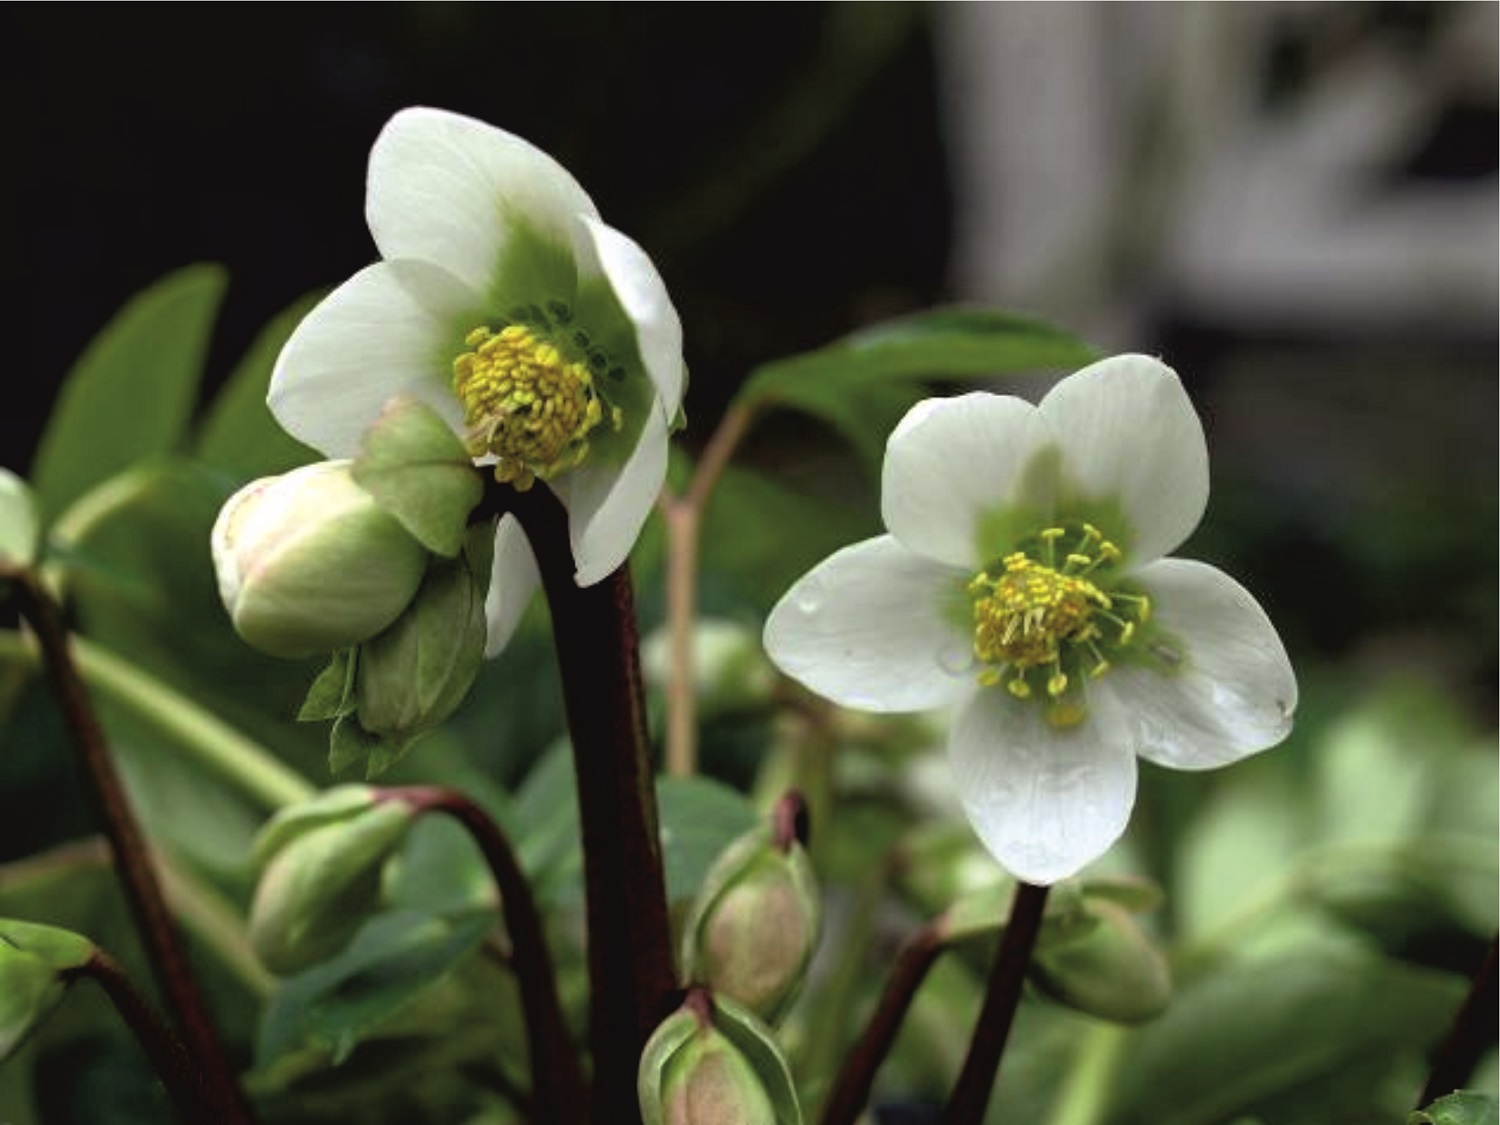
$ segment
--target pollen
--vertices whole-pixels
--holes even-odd
[[[620,429],[620,412],[609,407],[597,389],[588,366],[568,359],[552,342],[522,324],[510,324],[497,332],[478,326],[465,337],[466,350],[453,361],[453,389],[464,406],[468,450],[473,457],[494,456],[494,478],[523,491],[580,464],[588,455],[590,434],[605,421],[614,429]]]
[[[978,679],[983,686],[1002,685],[1017,700],[1039,700],[1050,723],[1064,727],[1081,721],[1086,714],[1086,684],[1108,672],[1149,616],[1149,599],[1118,580],[1113,572],[1123,553],[1092,524],[1067,527],[1045,527],[992,567],[978,573],[966,587],[973,602],[973,650],[979,664]]]

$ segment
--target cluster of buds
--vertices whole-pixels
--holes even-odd
[[[293,658],[333,654],[333,664],[314,685],[302,718],[336,720],[332,739],[335,768],[364,757],[372,774],[390,764],[416,736],[445,719],[465,697],[483,659],[487,635],[484,609],[494,545],[492,529],[466,523],[483,487],[460,441],[434,413],[412,400],[397,399],[367,432],[358,459],[317,463],[249,483],[223,506],[212,533],[212,550],[221,597],[241,638],[270,655]]]

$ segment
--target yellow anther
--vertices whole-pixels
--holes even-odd
[[[1049,678],[1046,685],[1046,689],[1049,696],[1055,699],[1063,695],[1067,688],[1069,679],[1066,674],[1058,670],[1053,673]]]
[[[1077,553],[1070,553],[1065,556],[1065,561],[1068,565],[1082,568],[1094,565],[1095,560],[1089,556]]]
[[[1060,538],[1066,533],[1064,528],[1058,527],[1049,527],[1039,532],[1039,538],[1049,542]]]
[[[1006,687],[1010,694],[1019,699],[1026,699],[1030,697],[1032,693],[1029,685],[1023,678],[1018,677],[1007,682]]]
[[[544,480],[579,464],[589,452],[588,434],[603,421],[603,407],[587,366],[567,361],[556,346],[523,325],[511,324],[496,332],[480,325],[463,338],[468,350],[453,360],[454,390],[464,407],[470,454],[495,457],[495,479],[525,491],[538,479]],[[612,407],[610,418],[615,429],[620,427],[620,412]]]

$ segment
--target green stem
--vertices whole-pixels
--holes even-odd
[[[115,859],[117,872],[166,999],[192,1053],[205,1072],[221,1125],[245,1125],[253,1120],[234,1071],[215,1032],[167,910],[148,850],[73,655],[74,649],[58,608],[34,572],[10,573],[22,614],[33,628],[63,716],[77,748]]]
[[[590,1025],[594,1070],[593,1112],[595,1122],[623,1125],[637,1121],[636,1074],[641,1051],[657,1025],[670,1013],[676,985],[638,652],[637,627],[628,570],[623,567],[592,587],[576,585],[566,509],[544,486],[519,493],[507,487],[499,501],[520,519],[536,558],[549,604],[574,758],[584,860],[590,985]]]
[[[574,1125],[587,1119],[587,1093],[556,989],[556,975],[529,884],[506,837],[483,809],[457,790],[433,786],[391,788],[378,792],[378,800],[399,800],[419,813],[438,812],[457,820],[480,848],[497,886],[511,944],[510,960],[520,992],[528,1037],[531,1073],[531,1112],[538,1125]]]
[[[1049,888],[1018,881],[1010,913],[991,974],[987,992],[962,1070],[941,1119],[943,1125],[977,1125],[982,1122],[1020,1000],[1026,970],[1040,927]]]
[[[305,801],[316,793],[315,787],[294,770],[280,762],[264,748],[169,686],[96,644],[77,636],[72,638],[72,647],[82,679],[102,696],[135,713],[172,744],[183,748],[196,760],[236,786],[268,810],[274,811]],[[14,631],[0,631],[0,658],[24,660],[35,666],[39,659],[34,647]]]

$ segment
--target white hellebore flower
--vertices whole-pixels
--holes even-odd
[[[1136,792],[1137,755],[1159,765],[1189,770],[1219,767],[1278,743],[1289,731],[1297,697],[1296,679],[1276,631],[1254,598],[1224,572],[1200,562],[1163,557],[1194,531],[1208,495],[1207,453],[1201,425],[1174,371],[1152,358],[1128,354],[1100,361],[1060,382],[1036,406],[1015,397],[976,393],[918,403],[890,436],[883,468],[882,515],[888,533],[841,550],[802,577],[775,608],[764,631],[767,650],[779,667],[818,693],[851,708],[899,713],[957,704],[949,739],[950,761],[966,813],[987,850],[1019,879],[1045,885],[1069,876],[1105,852],[1125,829]]]
[[[543,479],[567,508],[578,584],[597,583],[625,561],[665,479],[669,430],[685,390],[680,323],[659,274],[639,245],[601,221],[589,196],[559,163],[522,139],[471,118],[426,107],[397,112],[381,132],[371,152],[367,184],[366,219],[382,258],[341,285],[303,320],[280,355],[270,386],[269,408],[287,431],[331,458],[354,456],[366,429],[393,395],[410,394],[438,411],[464,438],[477,463],[492,465],[496,478],[523,490]],[[488,605],[490,653],[504,645],[539,581],[534,558],[517,522],[509,515],[500,521]]]

